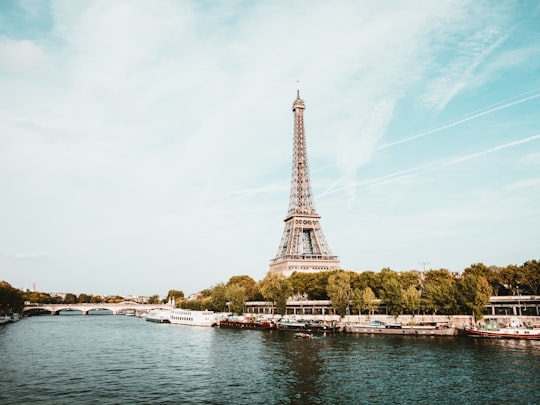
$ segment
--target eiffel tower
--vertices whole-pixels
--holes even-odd
[[[292,110],[294,114],[294,134],[293,161],[289,207],[285,222],[285,227],[276,256],[270,263],[270,272],[283,273],[286,277],[295,272],[314,272],[336,270],[340,269],[340,263],[337,256],[333,256],[323,234],[320,222],[321,217],[316,212],[312,195],[305,138],[304,119],[305,104],[297,89],[297,97],[293,104]]]

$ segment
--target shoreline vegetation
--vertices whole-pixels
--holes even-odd
[[[232,276],[227,283],[219,283],[185,299],[183,290],[170,290],[164,300],[157,295],[145,298],[145,303],[165,303],[174,298],[177,307],[188,309],[243,314],[247,301],[269,301],[274,303],[275,313],[287,315],[287,300],[329,300],[331,304],[331,313],[343,318],[349,315],[366,315],[370,316],[387,315],[395,318],[401,316],[438,316],[461,315],[478,320],[484,316],[491,296],[503,296],[540,295],[540,261],[531,259],[520,266],[512,265],[506,267],[488,266],[481,263],[474,264],[459,273],[443,269],[421,271],[417,270],[398,272],[385,268],[378,272],[370,271],[361,272],[341,270],[315,273],[295,272],[288,277],[275,273],[268,273],[265,278],[258,282],[246,275]],[[48,293],[23,291],[14,288],[3,280],[0,284],[0,315],[21,311],[25,302],[47,304],[58,303],[71,304],[82,303],[121,302],[127,300],[122,296],[102,297],[84,293],[77,295],[68,292],[62,296],[54,296]],[[384,304],[384,314],[378,313]]]

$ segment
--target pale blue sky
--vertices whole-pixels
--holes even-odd
[[[0,1],[0,277],[18,287],[31,288],[34,281],[38,290],[115,294],[164,294],[172,288],[191,293],[244,273],[262,280],[279,245],[289,201],[293,126],[292,103],[296,95],[297,79],[306,104],[305,121],[313,191],[326,238],[345,269],[380,271],[384,266],[399,271],[428,267],[460,271],[473,263],[503,266],[540,258],[540,8],[538,1],[340,1],[248,1],[244,2],[130,1]]]

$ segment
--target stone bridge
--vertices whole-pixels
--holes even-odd
[[[80,311],[83,315],[87,315],[89,311],[109,310],[114,314],[123,314],[127,312],[131,312],[138,315],[138,314],[145,313],[152,309],[171,309],[171,304],[141,304],[129,301],[118,303],[90,303],[68,304],[28,304],[23,307],[23,315],[28,315],[44,313],[49,313],[52,315],[58,315],[60,311]]]

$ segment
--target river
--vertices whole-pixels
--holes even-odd
[[[0,327],[0,404],[14,404],[326,404],[455,403],[474,404],[497,403],[528,404],[540,403],[540,341],[493,340],[465,337],[363,336],[344,334],[318,337],[312,340],[295,340],[292,332],[221,329],[150,323],[136,317],[95,315],[91,316],[43,316],[26,318],[16,323]]]

